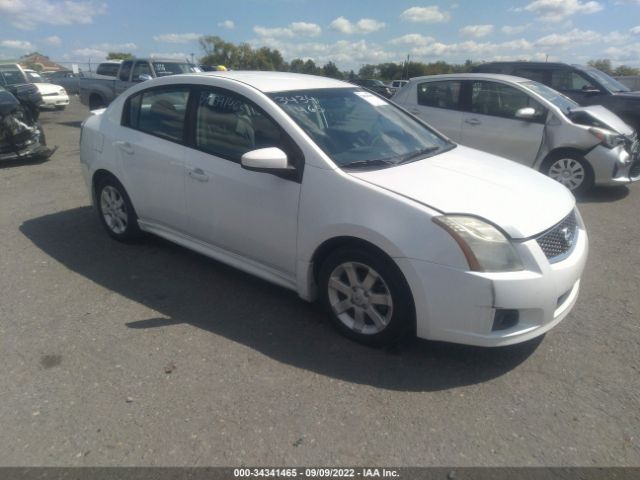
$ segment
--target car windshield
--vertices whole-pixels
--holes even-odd
[[[44,78],[37,73],[35,72],[25,72],[27,75],[29,81],[33,83],[45,83],[45,82]]]
[[[454,147],[455,145],[442,137],[389,102],[369,92],[359,88],[335,88],[333,89],[301,90],[273,93],[269,95],[317,144],[338,166],[348,168],[382,168],[421,159]]]
[[[155,72],[158,77],[173,75],[177,74],[192,73],[201,71],[197,66],[184,62],[185,63],[173,62],[153,62],[153,67]]]
[[[579,104],[555,90],[538,82],[530,81],[528,82],[522,82],[522,85],[536,93],[560,109],[565,113],[569,112],[570,110],[579,106]]]
[[[23,74],[20,70],[16,69],[0,69],[0,81],[5,85],[10,85],[21,84],[26,83],[25,78]]]
[[[583,72],[587,73],[596,80],[606,89],[610,92],[614,93],[621,92],[627,92],[631,90],[629,88],[605,73],[597,69],[593,68],[585,68]]]

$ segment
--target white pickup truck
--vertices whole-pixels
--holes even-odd
[[[149,58],[151,59],[140,59],[126,60],[121,63],[116,78],[101,78],[93,77],[80,79],[79,85],[80,97],[81,102],[92,110],[106,107],[121,93],[133,85],[153,78],[186,73],[201,72],[198,67],[186,61],[170,59]]]

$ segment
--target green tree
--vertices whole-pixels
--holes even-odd
[[[631,76],[640,75],[640,69],[624,65],[620,65],[614,70],[613,74],[616,76]]]
[[[610,59],[596,59],[588,61],[588,65],[589,65],[607,74],[612,75],[613,71]]]
[[[322,67],[322,74],[325,76],[332,78],[339,79],[343,79],[344,77],[342,73],[338,68],[334,62],[330,61]]]
[[[134,58],[134,55],[130,53],[120,52],[109,52],[106,58],[108,60],[129,60]]]

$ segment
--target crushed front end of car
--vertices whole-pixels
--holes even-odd
[[[56,149],[51,149],[46,146],[46,140],[38,119],[37,109],[39,102],[39,93],[33,92],[30,85],[15,86],[12,92],[0,87],[0,161],[6,161],[26,159],[32,159],[43,160],[50,157]]]

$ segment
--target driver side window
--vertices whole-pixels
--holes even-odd
[[[208,90],[200,92],[197,105],[195,145],[199,149],[218,156],[239,162],[243,154],[252,150],[270,147],[276,147],[283,148],[283,132],[262,110],[251,102],[230,92],[214,90]]]
[[[532,121],[543,122],[546,115],[546,109],[537,101],[524,92],[508,85],[492,82],[480,81],[472,83],[471,102],[471,111],[474,113],[516,119],[516,113],[519,109],[530,107],[535,109],[535,115]]]

